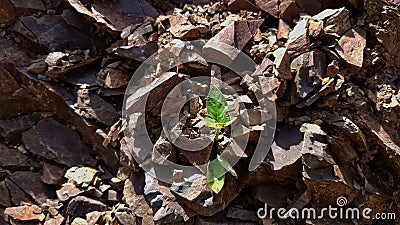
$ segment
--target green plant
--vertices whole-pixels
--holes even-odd
[[[213,85],[207,97],[206,106],[209,117],[204,119],[205,125],[211,128],[215,128],[215,141],[218,142],[218,136],[221,130],[227,126],[235,120],[226,116],[227,108],[227,103],[221,91]],[[208,184],[214,193],[219,193],[224,185],[225,179],[225,171],[227,171],[233,175],[233,176],[237,177],[237,174],[227,160],[225,160],[222,156],[217,154],[217,160],[214,160],[208,163],[207,168],[206,176]]]

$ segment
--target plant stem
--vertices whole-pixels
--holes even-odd
[[[219,139],[218,140],[219,136],[218,138],[219,134],[219,129],[216,129],[215,140],[217,143]]]

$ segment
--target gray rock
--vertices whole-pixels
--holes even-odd
[[[37,172],[27,172],[19,171],[11,174],[10,179],[21,188],[24,192],[29,194],[36,202],[41,203],[45,203],[47,199],[51,199],[55,198],[54,190],[49,186],[48,186],[43,183],[42,183],[40,178],[41,174]]]
[[[95,211],[102,211],[106,210],[107,207],[102,202],[95,200],[82,196],[78,196],[71,200],[68,205],[66,213],[74,218],[77,217],[85,217],[87,213]]]
[[[55,160],[60,163],[71,167],[78,165],[90,165],[94,161],[90,154],[90,150],[80,138],[79,134],[73,130],[61,124],[54,119],[50,117],[38,122],[36,126],[27,131],[22,134],[22,139],[27,149],[34,154],[44,157],[51,160]]]
[[[112,126],[116,122],[119,117],[118,113],[113,106],[95,94],[90,92],[86,89],[80,89],[77,94],[78,96],[77,107],[79,110],[80,114],[86,118],[95,119],[104,124],[108,126]]]

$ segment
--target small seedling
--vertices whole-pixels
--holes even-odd
[[[214,86],[211,89],[207,97],[206,106],[209,117],[204,119],[205,125],[211,128],[215,128],[215,141],[218,142],[218,136],[221,130],[222,129],[231,124],[234,120],[226,116],[227,108],[227,103],[222,93],[219,89]],[[237,174],[227,160],[224,159],[221,155],[217,155],[217,160],[208,163],[206,175],[208,184],[214,193],[219,193],[224,185],[225,177],[225,171],[227,171],[233,175],[233,176],[237,177]]]

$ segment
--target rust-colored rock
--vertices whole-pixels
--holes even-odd
[[[45,215],[43,214],[41,208],[35,205],[25,205],[23,206],[7,208],[4,213],[8,216],[15,220],[20,221],[42,221],[45,219]]]

